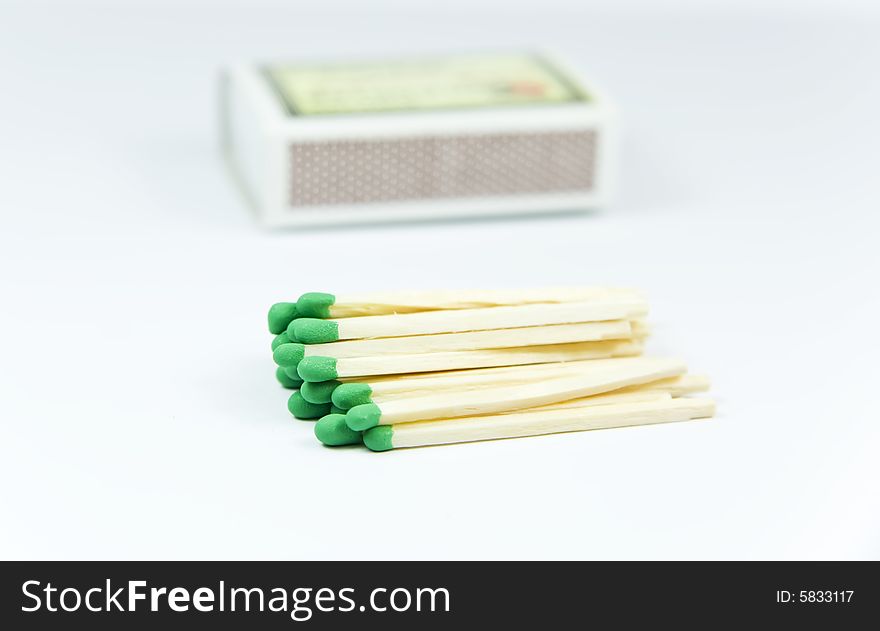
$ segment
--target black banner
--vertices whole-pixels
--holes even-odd
[[[97,629],[144,628],[245,628],[252,629],[341,628],[358,624],[381,625],[383,629],[438,629],[464,623],[535,625],[546,628],[595,625],[611,620],[615,626],[641,622],[707,627],[718,623],[767,624],[821,623],[839,625],[874,619],[880,614],[880,566],[872,562],[474,562],[5,562],[0,565],[0,624],[7,629],[50,629],[67,627]]]

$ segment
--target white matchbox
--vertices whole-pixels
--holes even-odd
[[[227,68],[221,83],[222,145],[231,171],[263,225],[270,227],[299,226],[576,211],[601,207],[609,202],[614,185],[617,147],[617,119],[614,108],[602,91],[544,55],[522,53],[466,55],[350,62],[241,64]]]

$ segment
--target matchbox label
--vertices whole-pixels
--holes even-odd
[[[277,65],[266,67],[267,76],[289,112],[294,115],[346,114],[391,111],[416,111],[575,102],[588,100],[587,96],[557,68],[541,57],[532,55],[466,55],[459,56],[376,62]]]

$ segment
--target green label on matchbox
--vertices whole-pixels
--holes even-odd
[[[377,62],[274,65],[265,70],[291,115],[345,114],[390,111],[416,111],[584,101],[588,98],[563,72],[541,57],[527,54],[501,55],[464,55]]]

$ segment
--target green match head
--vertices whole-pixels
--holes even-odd
[[[347,410],[342,409],[337,407],[337,406],[331,404],[330,413],[331,414],[340,414],[344,416],[345,415]]]
[[[333,342],[338,341],[339,337],[338,332],[338,325],[337,321],[312,318],[301,318],[291,322],[288,328],[288,335],[293,335],[300,343],[316,344]]]
[[[332,396],[332,401],[335,406],[342,409],[347,410],[359,405],[371,403],[371,398],[372,390],[368,383],[361,383],[354,382],[342,384],[333,391]]]
[[[336,302],[336,297],[332,294],[317,292],[310,292],[302,295],[296,303],[297,315],[301,317],[318,318],[330,318],[330,307]]]
[[[293,378],[288,374],[287,370],[279,366],[276,369],[276,378],[283,387],[288,388],[299,388],[303,383],[303,381],[297,377]]]
[[[312,382],[327,381],[337,379],[339,376],[336,369],[337,361],[335,358],[320,356],[312,356],[302,359],[297,368],[299,376],[305,381]]]
[[[288,409],[293,416],[299,419],[316,419],[328,414],[330,409],[330,404],[314,404],[307,401],[303,398],[300,392],[296,390],[291,395],[288,400]]]
[[[272,340],[271,347],[273,353],[279,345],[292,342],[288,335],[285,330],[285,332],[279,334]]]
[[[286,343],[278,346],[273,353],[273,358],[276,364],[285,368],[297,366],[303,359],[304,355],[304,345],[296,343]]]
[[[268,313],[268,321],[269,331],[274,334],[280,334],[286,330],[290,322],[298,316],[297,307],[296,303],[282,302],[271,306]]]
[[[393,449],[392,441],[393,431],[393,426],[387,425],[372,428],[363,433],[362,439],[365,445],[372,451],[385,451]]]
[[[381,417],[381,411],[379,407],[372,403],[355,406],[347,411],[346,416],[346,422],[350,429],[357,431],[364,431],[369,429],[378,425]]]
[[[334,380],[319,382],[304,382],[300,392],[306,400],[313,403],[320,404],[330,403],[334,391],[341,382]]]
[[[362,443],[361,433],[351,430],[346,424],[345,419],[345,415],[332,413],[319,419],[315,425],[314,431],[316,436],[321,443],[330,446],[338,446]]]

